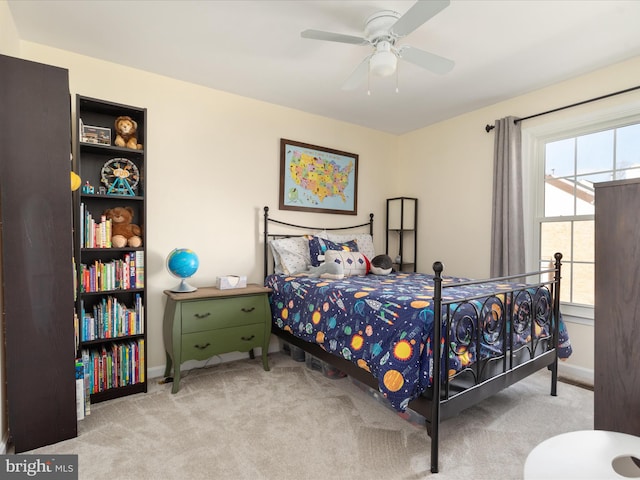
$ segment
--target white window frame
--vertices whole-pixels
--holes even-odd
[[[527,271],[539,270],[540,224],[537,220],[537,215],[544,210],[544,165],[545,143],[636,123],[640,123],[640,98],[622,103],[619,98],[617,104],[612,106],[601,106],[597,104],[590,104],[589,108],[581,107],[570,110],[560,118],[555,120],[542,117],[529,125],[522,123],[522,145],[523,167],[525,247]],[[594,307],[563,303],[562,307],[563,317],[573,322],[593,325]]]

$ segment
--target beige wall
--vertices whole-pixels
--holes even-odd
[[[398,137],[290,109],[245,98],[40,45],[19,41],[5,2],[0,0],[1,47],[5,53],[70,69],[70,92],[147,108],[148,198],[147,228],[148,340],[150,373],[161,374],[164,364],[161,328],[164,299],[162,291],[178,282],[163,268],[166,254],[175,247],[190,247],[198,252],[202,266],[191,282],[197,286],[212,284],[219,274],[246,274],[253,283],[262,281],[261,214],[263,205],[269,205],[277,217],[294,222],[310,222],[325,226],[352,223],[353,217],[278,211],[279,139],[283,137],[359,153],[359,220],[372,211],[376,217],[376,249],[384,249],[384,198],[397,195],[416,196],[420,201],[420,234],[419,271],[429,271],[434,260],[444,261],[446,273],[477,277],[488,276],[491,209],[493,134],[484,132],[484,125],[507,115],[524,116],[629,87],[629,79],[640,78],[640,57],[636,59],[494,105]],[[568,325],[577,354],[567,362],[590,372],[593,368],[593,327],[572,323]],[[601,102],[574,110],[600,108]],[[545,117],[522,125],[538,125]]]
[[[0,0],[0,54],[19,57],[19,38],[8,4],[5,0]]]
[[[378,250],[383,248],[384,200],[392,191],[394,182],[388,167],[397,155],[398,137],[179,81],[56,49],[24,42],[21,53],[24,58],[69,69],[71,93],[148,108],[146,148],[147,154],[147,238],[148,334],[148,364],[151,374],[161,375],[165,361],[161,325],[165,299],[162,291],[179,282],[165,271],[165,256],[175,247],[187,247],[197,251],[201,268],[189,282],[197,286],[212,285],[220,274],[243,274],[254,282],[262,282],[262,207],[268,204],[276,218],[325,226],[354,224],[357,219],[351,216],[278,212],[279,164],[279,139],[285,138],[316,144],[359,154],[358,224],[373,212],[378,221],[376,234]]]
[[[487,134],[484,129],[485,125],[508,115],[523,117],[636,86],[640,73],[640,56],[631,60],[497,104],[472,112],[402,136],[399,142],[399,158],[402,174],[398,188],[403,194],[420,198],[420,246],[419,271],[427,271],[434,260],[441,260],[445,265],[445,272],[479,278],[489,276],[493,150],[493,132]],[[568,327],[575,354],[560,366],[570,375],[582,380],[593,380],[593,326],[568,321]],[[597,111],[608,110],[640,101],[640,92],[636,91],[523,122],[523,130],[539,128],[543,123],[568,119],[581,120]],[[437,207],[442,213],[434,212]],[[434,226],[438,222],[439,230]]]

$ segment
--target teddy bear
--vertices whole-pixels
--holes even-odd
[[[132,207],[115,207],[104,212],[106,219],[111,220],[112,237],[111,240],[113,248],[122,248],[127,246],[135,248],[142,246],[141,229],[138,225],[131,223],[133,219],[134,213]]]
[[[115,127],[116,137],[114,142],[116,146],[125,147],[132,149],[143,149],[142,145],[137,143],[137,122],[128,116],[118,116],[115,121]]]

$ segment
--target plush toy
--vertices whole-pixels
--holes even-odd
[[[72,171],[70,172],[71,190],[72,191],[76,191],[81,185],[81,179],[79,175]]]
[[[111,220],[112,224],[112,247],[117,248],[122,248],[128,246],[133,248],[142,246],[141,229],[138,225],[131,223],[133,219],[134,213],[132,207],[116,207],[105,211],[104,214],[107,219]]]
[[[320,265],[316,267],[310,267],[308,271],[304,272],[304,276],[314,277],[334,279],[340,279],[344,278],[344,269],[342,264],[334,262],[325,262]]]
[[[386,275],[391,273],[393,264],[392,259],[387,255],[378,255],[371,260],[371,266],[370,273],[378,275]]]
[[[125,147],[132,149],[143,149],[142,145],[137,143],[137,123],[130,116],[118,116],[115,121],[115,127],[116,137],[114,142],[116,146]]]

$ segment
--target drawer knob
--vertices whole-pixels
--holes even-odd
[[[194,316],[199,319],[202,319],[207,317],[210,316],[210,312],[207,312],[202,314],[200,313],[196,313]]]
[[[254,339],[255,337],[255,335],[252,335],[248,337],[244,336],[241,337],[241,340],[246,341],[250,341]]]
[[[249,313],[255,310],[255,307],[248,308],[244,308],[244,306],[241,310],[242,312]]]
[[[199,349],[202,350],[206,349],[209,345],[210,347],[210,343],[209,342],[203,345],[199,345],[197,343],[194,347]]]

